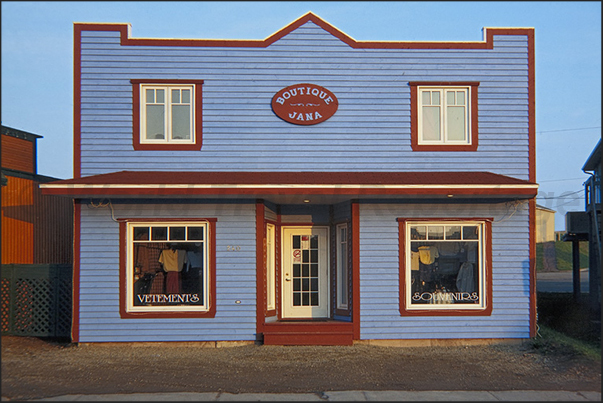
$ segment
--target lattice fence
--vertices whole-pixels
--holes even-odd
[[[71,337],[72,287],[72,265],[44,264],[23,265],[11,264],[2,266],[1,285],[2,297],[1,304],[1,329],[2,335],[10,335],[44,337]]]

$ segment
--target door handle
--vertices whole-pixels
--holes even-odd
[[[289,277],[289,273],[286,273],[285,276],[285,281],[291,281],[291,278]]]

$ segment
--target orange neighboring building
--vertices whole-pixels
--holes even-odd
[[[2,172],[1,205],[2,214],[1,223],[1,264],[72,264],[73,248],[73,206],[71,200],[51,195],[42,195],[38,185],[57,179],[37,174],[37,155],[36,140],[42,136],[3,126],[1,130],[1,166]]]

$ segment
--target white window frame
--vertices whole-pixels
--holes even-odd
[[[348,267],[349,259],[348,261],[349,246],[348,242],[349,232],[347,224],[340,224],[336,226],[336,274],[337,290],[336,295],[337,305],[337,309],[346,310],[348,309],[349,292],[348,288]],[[345,230],[345,239],[342,235],[342,230]],[[342,249],[345,244],[345,254],[342,253]],[[345,289],[345,293],[341,291]]]
[[[196,118],[195,114],[196,84],[157,84],[149,83],[147,84],[140,84],[140,144],[196,144]],[[165,139],[150,139],[147,135],[147,107],[146,90],[159,90],[165,90],[164,115],[164,127]],[[190,90],[190,102],[189,106],[190,122],[189,130],[190,134],[190,139],[177,139],[173,138],[172,127],[172,106],[177,105],[184,105],[181,103],[174,103],[172,99],[172,90]]]
[[[152,221],[148,222],[128,222],[126,228],[127,249],[126,264],[126,313],[139,313],[143,312],[147,313],[190,312],[207,312],[210,308],[210,274],[209,259],[210,247],[209,243],[210,237],[210,226],[208,222],[202,221],[178,221],[174,222],[170,221]],[[134,300],[134,246],[135,242],[148,243],[201,243],[200,247],[203,252],[203,274],[202,278],[203,296],[201,304],[191,305],[135,306],[133,302]],[[134,241],[134,229],[140,227],[167,227],[167,240],[148,240]],[[186,240],[188,231],[185,230],[185,240],[170,240],[170,227],[204,227],[203,240]]]
[[[276,229],[276,225],[268,223],[266,227],[266,253],[267,251],[266,260],[266,287],[267,311],[276,310],[276,253],[275,249]]]
[[[471,86],[427,86],[421,85],[417,87],[418,133],[418,145],[472,145],[471,120]],[[423,115],[424,111],[423,107],[423,93],[428,91],[431,92],[438,92],[440,96],[439,114],[440,120],[440,132],[441,136],[440,140],[424,140]],[[449,107],[453,106],[457,107],[459,105],[448,105],[447,94],[449,91],[464,92],[465,96],[465,101],[464,105],[465,110],[464,117],[464,140],[448,140],[448,123]]]
[[[433,221],[407,221],[405,228],[405,279],[406,283],[404,296],[406,309],[408,311],[416,311],[435,310],[433,311],[459,310],[478,311],[486,309],[488,298],[486,294],[489,291],[486,283],[486,272],[487,268],[486,263],[486,226],[484,221],[467,221],[461,220],[447,221]],[[479,229],[477,250],[479,254],[477,258],[478,268],[477,290],[479,297],[479,303],[473,304],[437,303],[421,304],[413,304],[412,285],[412,253],[412,242],[429,242],[429,239],[417,241],[411,239],[411,229],[418,226],[432,227],[461,226],[477,226]],[[433,242],[446,242],[447,240],[434,239]],[[463,242],[463,240],[453,239],[448,242]]]

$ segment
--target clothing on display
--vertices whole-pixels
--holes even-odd
[[[419,252],[420,260],[423,264],[428,265],[434,264],[435,260],[439,257],[439,252],[437,247],[435,246],[422,246],[418,248]]]
[[[472,263],[468,262],[464,262],[461,266],[456,280],[456,284],[458,291],[471,293],[477,291],[475,290],[474,273],[474,267]]]
[[[411,254],[411,270],[414,271],[419,271],[420,258],[419,253],[420,252],[416,252],[412,251]]]
[[[166,272],[165,291],[168,294],[175,294],[180,293],[181,287],[181,278],[180,274],[188,260],[186,250],[172,248],[163,250],[159,258],[159,262],[163,264],[163,267]]]
[[[153,274],[160,270],[161,270],[159,259],[161,252],[168,246],[163,243],[135,243],[135,250],[134,267],[139,269],[142,274],[147,273]]]
[[[165,271],[168,272],[181,272],[183,269],[186,262],[187,264],[187,254],[185,250],[170,248],[162,251],[158,261],[162,264]]]

